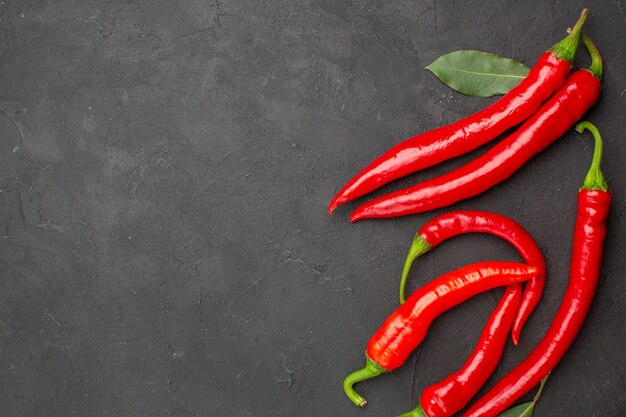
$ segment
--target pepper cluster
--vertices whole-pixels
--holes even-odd
[[[539,248],[531,236],[516,222],[499,214],[475,211],[457,211],[438,216],[424,225],[416,235],[406,260],[400,283],[400,307],[392,313],[370,340],[366,348],[366,367],[349,375],[343,385],[345,393],[354,404],[363,407],[367,401],[354,390],[354,384],[400,367],[424,338],[432,321],[444,312],[477,294],[499,286],[508,286],[502,299],[489,318],[472,354],[458,371],[424,390],[417,408],[402,417],[450,417],[464,408],[492,374],[502,355],[510,331],[514,344],[518,344],[523,326],[540,300],[546,276],[545,262]],[[344,186],[330,203],[329,214],[342,204],[362,196],[396,179],[470,151],[488,142],[508,129],[521,123],[517,130],[477,159],[445,175],[380,197],[358,207],[351,215],[351,221],[415,214],[446,206],[481,193],[509,177],[532,157],[547,147],[574,125],[599,98],[601,86],[602,60],[596,46],[581,31],[589,12],[586,8],[568,36],[544,53],[523,81],[490,107],[455,123],[413,137],[395,146],[371,163]],[[598,131],[589,121],[577,124],[577,131],[590,130],[596,140],[592,164],[578,197],[578,214],[575,227],[569,286],[555,318],[546,334],[529,356],[465,412],[464,417],[495,417],[545,378],[565,354],[582,325],[594,295],[600,272],[603,244],[611,196],[600,169],[602,141]],[[502,238],[516,248],[525,263],[491,261],[472,264],[438,277],[414,292],[405,301],[405,285],[412,263],[420,256],[452,237],[467,233],[486,233]],[[580,38],[591,56],[590,68],[570,73]]]

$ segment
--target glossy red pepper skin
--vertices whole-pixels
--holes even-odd
[[[517,311],[512,332],[512,339],[514,344],[518,344],[521,331],[528,318],[540,300],[545,283],[546,268],[544,259],[540,250],[534,240],[523,227],[508,217],[494,213],[479,211],[457,211],[441,215],[425,224],[417,234],[433,247],[450,238],[465,233],[487,233],[502,238],[518,250],[524,261],[539,268],[539,273],[527,283],[519,311]],[[521,291],[520,285],[508,287],[507,291]]]
[[[456,122],[415,136],[396,145],[366,167],[343,187],[332,200],[328,210],[331,214],[337,206],[362,196],[394,180],[471,151],[493,139],[508,129],[522,122],[532,115],[564,82],[571,69],[571,63],[556,56],[551,52],[544,52],[528,75],[519,84],[496,102],[483,110]]]
[[[427,387],[423,392],[420,399],[422,410],[428,417],[450,417],[463,408],[484,384],[495,369],[505,348],[507,336],[517,314],[521,299],[521,288],[519,283],[508,287],[500,302],[489,318],[475,349],[461,368],[440,382]],[[434,248],[449,238],[468,233],[487,233],[504,239],[517,249],[522,257],[528,264],[538,267],[538,273],[533,279],[538,279],[543,283],[545,279],[545,262],[539,248],[531,236],[519,224],[507,217],[499,214],[479,211],[457,211],[441,215],[427,222],[418,233],[419,238]]]
[[[388,318],[370,340],[366,350],[367,356],[385,370],[390,371],[396,369],[404,363],[412,351],[421,343],[432,321],[444,312],[477,294],[499,286],[522,282],[537,274],[538,268],[534,266],[509,262],[484,262],[469,265],[444,275],[430,282],[417,290],[393,313]]]
[[[515,401],[541,381],[558,363],[571,345],[582,326],[594,296],[600,272],[604,241],[606,232],[606,222],[611,202],[611,195],[609,191],[583,189],[579,192],[577,216],[574,232],[573,251],[570,267],[570,281],[563,300],[554,320],[545,336],[529,356],[498,383],[482,398],[465,413],[462,417],[496,417]]]
[[[498,101],[482,111],[457,122],[411,138],[395,146],[364,169],[337,193],[330,204],[328,210],[331,214],[337,206],[361,196],[391,181],[416,171],[468,152],[480,146],[534,114],[542,103],[550,97],[563,83],[571,68],[576,52],[582,28],[589,13],[588,9],[584,9],[569,35],[543,54],[524,80]]]
[[[460,370],[452,374],[440,382],[427,387],[423,392],[420,398],[420,404],[427,417],[448,417],[452,416],[468,404],[471,399],[485,383],[498,365],[505,347],[508,331],[512,326],[516,311],[521,299],[521,291],[506,291],[499,304],[490,316],[486,325],[481,334],[477,346]]]
[[[599,98],[601,83],[589,70],[579,70],[570,75],[563,86],[532,116],[515,132],[503,140],[482,156],[463,166],[449,173],[409,188],[390,193],[358,207],[352,214],[350,220],[354,222],[360,220],[370,218],[384,218],[415,214],[446,206],[467,198],[480,194],[509,177],[532,157],[547,147],[566,132]]]
[[[518,283],[529,279],[540,271],[536,266],[507,262],[484,262],[467,266],[441,276],[418,290],[388,318],[377,332],[370,340],[366,350],[366,364],[364,368],[348,375],[343,382],[343,389],[347,396],[356,406],[363,407],[368,401],[354,390],[354,384],[377,376],[384,372],[390,371],[402,365],[410,354],[422,341],[431,322],[442,313],[478,293],[500,286]]]

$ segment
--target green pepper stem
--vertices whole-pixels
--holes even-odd
[[[581,189],[590,190],[597,190],[608,191],[608,185],[601,171],[600,167],[603,149],[603,142],[600,134],[596,126],[586,120],[576,125],[576,130],[580,133],[584,132],[584,130],[588,130],[592,133],[595,143],[593,156],[591,165]]]
[[[538,402],[541,396],[544,389],[546,383],[550,375],[550,373],[547,374],[541,381],[541,383],[539,389],[532,402],[535,404]]]
[[[404,413],[398,416],[399,417],[428,417],[422,408],[420,404],[416,408],[406,413]]]
[[[433,247],[418,234],[417,233],[410,248],[406,259],[402,273],[400,284],[400,290],[399,294],[400,304],[402,304],[406,301],[405,294],[405,290],[407,278],[412,264],[415,259],[419,256],[431,250]]]
[[[594,76],[600,80],[602,79],[603,71],[603,64],[601,56],[597,48],[590,38],[584,34],[581,34],[581,39],[587,50],[591,58],[591,63],[587,70],[591,72]]]
[[[568,36],[549,49],[557,58],[572,63],[575,57],[582,29],[587,18],[589,10],[584,8],[578,20]]]
[[[343,381],[343,389],[350,400],[359,407],[364,407],[367,403],[366,399],[359,394],[353,389],[353,385],[358,382],[376,377],[387,371],[371,359],[366,354],[366,366],[362,369],[351,374]]]

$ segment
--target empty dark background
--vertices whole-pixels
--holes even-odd
[[[340,385],[347,373],[363,365],[366,340],[397,305],[397,284],[405,255],[415,231],[437,212],[385,221],[348,222],[353,203],[329,217],[325,210],[332,196],[356,171],[397,141],[455,120],[484,107],[493,100],[465,97],[448,89],[422,68],[442,54],[460,49],[486,50],[533,64],[542,51],[564,37],[584,6],[592,7],[586,30],[604,55],[606,68],[602,99],[586,117],[598,125],[605,138],[604,170],[614,193],[601,282],[586,324],[565,359],[554,371],[535,416],[623,417],[626,413],[626,282],[624,274],[626,115],[626,3],[617,0],[556,2],[532,1],[275,1],[267,0],[3,1],[0,12],[0,415],[21,417],[112,416],[207,416],[264,417],[393,416],[413,408],[422,390],[462,365],[502,291],[480,295],[437,320],[422,346],[400,370],[358,386],[371,402],[365,410],[356,409],[345,397]],[[529,230],[545,253],[549,275],[542,302],[528,323],[519,348],[509,347],[489,386],[524,358],[545,332],[567,285],[576,196],[592,156],[592,140],[572,130],[501,185],[454,208],[491,210],[511,216]],[[449,242],[417,261],[411,279],[413,287],[451,269],[480,259],[517,260],[516,252],[502,241],[484,236],[465,236]],[[443,173],[482,153],[485,148],[387,187],[386,191]],[[581,48],[576,65],[585,66],[589,60]]]

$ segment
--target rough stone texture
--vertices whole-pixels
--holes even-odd
[[[370,160],[401,139],[470,114],[491,101],[453,93],[422,68],[442,54],[462,48],[487,50],[532,64],[541,51],[563,37],[586,2],[488,1],[473,2],[318,0],[58,1],[4,0],[0,6],[0,415],[26,417],[109,416],[210,416],[263,417],[392,416],[413,408],[422,389],[459,367],[470,352],[484,321],[498,300],[500,290],[477,297],[436,321],[423,345],[401,370],[359,386],[371,404],[359,411],[343,396],[341,380],[364,362],[362,352],[370,335],[396,306],[398,278],[406,251],[416,229],[434,213],[386,221],[347,222],[352,204],[329,217],[325,207],[338,188]],[[587,117],[601,128],[607,144],[603,168],[615,193],[601,284],[585,326],[568,355],[555,370],[535,415],[540,416],[620,417],[626,415],[626,306],[624,273],[626,106],[626,6],[622,0],[594,1],[587,29],[607,60],[603,97]],[[525,356],[543,334],[555,312],[567,282],[576,193],[590,160],[593,141],[571,131],[499,187],[453,207],[491,210],[512,216],[530,231],[544,250],[550,275],[543,301],[526,327],[520,348],[509,347],[490,385]],[[467,236],[448,243],[415,264],[412,286],[471,261],[518,258],[513,249],[493,237]],[[386,191],[440,174],[479,154],[481,150],[389,186]],[[577,65],[586,65],[587,57],[581,52]]]

